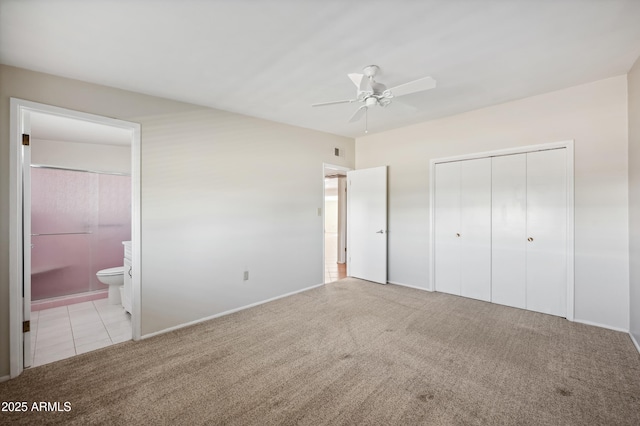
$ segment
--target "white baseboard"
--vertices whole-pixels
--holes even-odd
[[[629,333],[629,330],[624,328],[615,327],[607,325],[604,325],[599,323],[586,320],[583,320],[575,319],[575,317],[573,322],[581,323],[584,324],[598,327],[626,333]]]
[[[0,377],[0,383],[3,382],[7,381],[11,378],[10,377],[9,375],[5,376]]]
[[[416,289],[429,292],[434,292],[430,289],[429,289],[422,287],[400,283],[398,282],[389,281],[386,283],[390,284],[397,285],[410,288]]]
[[[629,335],[631,339],[639,353],[640,353],[640,345],[631,332],[629,332]]]
[[[240,307],[229,310],[193,321],[168,328],[141,336],[141,339],[146,339],[169,332],[194,325],[213,319],[227,315],[273,301],[303,292],[325,285],[326,284],[323,283],[315,285],[302,289],[298,290],[268,299]]]
[[[628,329],[610,326],[591,321],[585,320],[574,319],[573,322],[581,323],[587,325],[589,325],[621,332],[628,333],[632,340],[639,353],[640,351],[640,345],[633,335]],[[389,281],[386,283],[420,290],[429,292],[433,292],[433,290],[411,285],[401,283],[397,282]]]

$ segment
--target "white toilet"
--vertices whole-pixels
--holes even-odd
[[[121,298],[120,287],[124,285],[124,266],[119,266],[98,271],[96,275],[100,282],[109,286],[108,291],[108,304],[117,305],[121,304]]]

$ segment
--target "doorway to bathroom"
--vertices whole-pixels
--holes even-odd
[[[46,145],[53,141],[40,138],[46,130],[34,125],[32,116],[31,204],[31,316],[30,321],[31,343],[31,366],[41,365],[131,339],[132,332],[130,315],[121,302],[124,288],[115,292],[100,281],[99,271],[123,265],[123,242],[131,242],[131,178],[129,173],[116,171],[130,165],[130,147],[92,144],[88,151],[110,149],[114,152],[115,161],[123,163],[121,167],[110,165],[102,156],[103,170],[74,169],[50,164],[56,161],[47,155]],[[74,160],[80,168],[85,162],[80,156]],[[109,303],[109,291],[118,298]],[[124,282],[124,271],[120,269],[120,281]]]
[[[11,218],[16,232],[11,239],[12,268],[11,321],[11,377],[17,376],[26,367],[41,365],[124,341],[139,338],[139,199],[139,124],[117,120],[11,98],[12,186],[15,190],[16,206]],[[106,270],[112,272],[115,266],[122,282],[127,272],[130,284],[127,297],[123,295],[124,288],[115,289],[103,275]],[[130,270],[124,271],[126,247],[129,254]],[[122,304],[123,298],[131,301],[126,310]]]
[[[323,231],[324,259],[324,282],[329,283],[346,277],[346,266],[347,256],[346,237],[347,225],[346,204],[347,200],[346,173],[350,169],[340,166],[323,164],[324,186],[324,218]]]

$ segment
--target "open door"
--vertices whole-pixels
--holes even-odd
[[[348,200],[347,204],[348,228],[347,246],[349,259],[347,263],[348,275],[354,277],[383,284],[387,283],[387,166],[365,169],[347,172],[348,187],[347,192]]]

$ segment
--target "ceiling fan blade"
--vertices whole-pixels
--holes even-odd
[[[360,120],[366,112],[368,107],[364,105],[359,108],[355,112],[349,120],[350,123],[352,123]]]
[[[363,74],[353,73],[349,74],[348,75],[348,76],[358,89],[358,91],[364,91],[366,88],[367,79],[366,78],[365,79]]]
[[[403,96],[409,94],[426,90],[432,89],[436,87],[436,82],[433,78],[429,77],[425,77],[420,79],[399,85],[388,90],[391,94],[395,97]]]
[[[357,101],[357,99],[352,99],[348,100],[332,101],[328,102],[312,104],[311,106],[313,107],[331,105],[345,103],[352,103]]]

